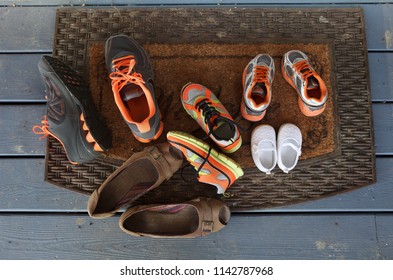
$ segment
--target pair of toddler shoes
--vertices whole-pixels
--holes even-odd
[[[260,171],[270,174],[276,165],[276,163],[283,172],[287,173],[295,167],[301,154],[302,136],[300,129],[295,124],[287,123],[282,125],[279,129],[277,136],[273,127],[269,125],[260,125],[253,130],[251,137],[251,153],[255,164]]]

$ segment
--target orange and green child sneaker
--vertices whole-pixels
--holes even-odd
[[[214,142],[226,153],[232,153],[236,151],[241,147],[242,139],[237,125],[226,109],[213,92],[204,86],[196,83],[188,83],[183,88],[181,92],[181,100],[184,108],[191,117],[198,122],[201,127]]]
[[[234,161],[225,155],[216,151],[207,144],[199,139],[192,136],[192,135],[182,132],[174,131],[170,131],[167,135],[167,139],[170,144],[181,151],[187,160],[196,169],[198,176],[197,181],[216,186],[218,194],[223,194],[239,177],[243,176],[244,173],[241,167]]]

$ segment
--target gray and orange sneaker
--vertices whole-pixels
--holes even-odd
[[[105,57],[106,65],[110,74],[112,89],[114,96],[115,102],[121,113],[136,139],[141,142],[147,143],[158,138],[161,134],[163,130],[163,124],[161,121],[161,114],[154,94],[153,79],[153,70],[148,55],[141,45],[131,38],[125,35],[116,35],[107,39],[105,47]]]
[[[270,104],[272,96],[272,83],[274,78],[275,68],[273,59],[270,55],[264,54],[259,54],[252,59],[244,69],[242,78],[243,90],[241,106],[241,114],[246,120],[255,122],[263,119],[266,113],[266,110]]]
[[[185,158],[195,169],[198,175],[197,181],[216,186],[218,194],[222,194],[240,177],[244,175],[242,168],[234,161],[225,155],[218,152],[210,147],[209,145],[187,133],[175,131],[172,131],[167,133],[167,139],[169,143],[182,152]]]
[[[282,61],[281,70],[285,80],[298,92],[298,104],[302,113],[307,116],[316,116],[322,113],[325,109],[328,95],[326,86],[322,79],[315,71],[307,55],[298,50],[292,50],[284,54]]]
[[[213,141],[226,153],[232,153],[236,151],[241,147],[242,139],[236,123],[223,105],[218,99],[215,94],[203,85],[192,83],[188,83],[183,88],[181,92],[181,99],[183,106],[186,111],[193,119],[197,121],[200,126]]]
[[[105,124],[100,118],[98,113],[95,108],[87,85],[79,73],[61,61],[45,54],[39,62],[38,67],[44,83],[45,87],[47,102],[47,112],[42,121],[42,125],[33,127],[33,131],[37,134],[41,134],[43,138],[50,135],[57,139],[63,146],[70,162],[74,164],[82,164],[90,161],[101,155],[101,152],[111,147],[111,138],[108,130]]]

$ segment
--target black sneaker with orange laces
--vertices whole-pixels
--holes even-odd
[[[57,139],[63,146],[70,162],[74,164],[80,164],[88,162],[94,159],[111,146],[111,138],[108,130],[95,108],[87,85],[78,73],[70,67],[59,60],[45,54],[41,59],[38,65],[45,87],[47,102],[47,114],[42,121],[42,126],[34,126],[33,131],[37,134],[43,134],[41,138],[50,135]]]
[[[105,47],[105,57],[106,65],[110,74],[111,84],[115,102],[128,126],[136,139],[141,142],[147,143],[158,138],[161,134],[163,130],[163,124],[161,121],[161,114],[154,94],[153,79],[153,70],[148,56],[146,52],[140,44],[131,38],[125,35],[116,35],[107,39]]]

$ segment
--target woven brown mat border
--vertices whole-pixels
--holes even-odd
[[[329,8],[307,9],[259,8],[114,8],[95,9],[82,8],[59,8],[57,12],[53,54],[81,72],[85,71],[87,45],[92,41],[102,41],[112,35],[122,33],[148,43],[200,42],[204,41],[228,43],[233,42],[329,42],[332,47],[332,78],[336,99],[337,125],[336,129],[340,148],[330,155],[316,159],[306,160],[288,174],[277,172],[270,176],[263,174],[256,169],[247,169],[244,176],[227,191],[227,197],[223,198],[232,210],[247,210],[281,206],[324,197],[355,189],[375,182],[375,154],[365,31],[363,11],[359,8]],[[104,181],[122,161],[109,158],[101,158],[90,164],[76,166],[69,164],[61,146],[55,139],[49,138],[46,157],[46,180],[61,187],[88,195]],[[193,181],[184,181],[182,177],[192,178],[192,171],[185,169],[181,175],[178,171],[170,180],[137,201],[137,203],[169,202],[180,201],[199,196],[216,196],[214,187]]]

